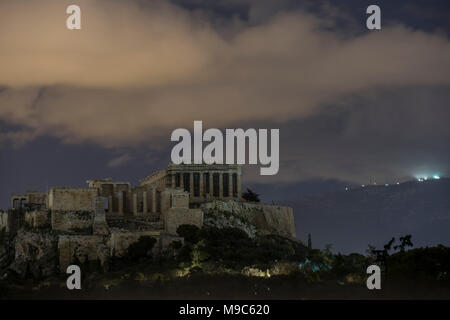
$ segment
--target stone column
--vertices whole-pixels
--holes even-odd
[[[124,201],[123,197],[123,193],[121,190],[118,194],[118,212],[121,216],[123,213],[123,201]]]
[[[156,189],[154,186],[152,189],[152,204],[151,211],[152,213],[156,213]]]
[[[242,194],[241,179],[241,174],[238,170],[237,175],[237,195],[240,200],[242,198]]]
[[[184,190],[184,176],[182,172],[178,174],[180,174],[180,188]]]
[[[193,172],[190,172],[189,175],[189,189],[190,197],[193,198],[194,196],[194,185],[193,181],[194,177],[193,176]]]
[[[223,173],[220,172],[219,175],[219,199],[223,199]]]
[[[137,194],[135,193],[132,194],[133,204],[133,213],[135,217],[138,213],[137,206]]]
[[[209,196],[211,200],[213,196],[213,172],[210,172],[209,175]]]
[[[99,196],[95,198],[95,210],[94,214],[93,231],[94,234],[104,235],[108,234],[108,227],[106,221],[104,203],[104,198]]]
[[[228,191],[229,199],[232,199],[233,197],[233,186],[232,182],[233,174],[234,173],[230,172],[227,174],[229,175],[228,180]]]
[[[171,187],[174,188],[176,187],[175,173],[172,173],[171,178],[171,184],[172,182]]]
[[[110,213],[110,215],[113,211],[113,196],[111,195],[109,196],[108,197],[108,213]]]
[[[147,192],[145,191],[143,191],[143,213],[144,215],[147,214],[147,205],[148,203],[147,200],[148,202],[147,197]]]
[[[199,175],[199,190],[200,190],[199,194],[199,198],[203,199],[204,190],[202,189],[204,189],[203,184],[203,172],[200,172]]]

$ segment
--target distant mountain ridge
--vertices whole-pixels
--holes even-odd
[[[338,192],[328,193],[283,201],[282,203],[293,207],[298,237],[302,240],[306,240],[308,232],[312,234],[313,247],[322,248],[326,244],[332,244],[335,252],[357,252],[364,253],[370,243],[379,247],[389,241],[393,236],[398,237],[407,234],[411,234],[414,247],[439,244],[450,245],[450,178],[442,178],[438,180],[413,181],[387,186],[367,186]]]

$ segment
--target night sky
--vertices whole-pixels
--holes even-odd
[[[170,161],[170,133],[177,128],[193,129],[193,120],[203,120],[203,128],[280,128],[280,171],[276,176],[259,176],[259,166],[245,166],[243,183],[256,189],[266,201],[281,200],[324,191],[341,190],[347,185],[404,181],[423,175],[449,176],[450,167],[450,89],[450,3],[446,1],[405,1],[193,0],[186,1],[102,0],[45,0],[41,1],[1,0],[0,5],[0,208],[9,207],[9,195],[31,189],[45,191],[52,186],[85,186],[86,179],[110,177],[138,184],[138,180],[163,167]],[[68,31],[65,25],[65,9],[70,4],[79,4],[82,11],[82,31]],[[366,30],[366,7],[371,4],[380,5],[382,14],[382,31]]]

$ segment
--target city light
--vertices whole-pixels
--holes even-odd
[[[428,177],[430,176],[417,176],[416,175],[417,181],[421,182],[433,179],[435,180],[439,180],[440,178],[440,176],[438,175],[431,175],[433,176]]]

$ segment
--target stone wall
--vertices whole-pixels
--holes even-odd
[[[203,226],[203,211],[200,209],[171,208],[170,208],[163,216],[164,220],[165,229],[167,233],[175,235],[177,234],[176,232],[177,228],[181,225],[186,224],[194,225],[200,228]]]
[[[154,238],[158,241],[155,244],[153,250],[155,254],[166,248],[174,241],[179,241],[183,242],[183,238],[165,233],[160,231],[137,231],[135,232],[112,232],[110,237],[109,244],[111,256],[121,257],[125,255],[130,245],[138,241],[141,237],[145,236],[149,236]]]
[[[40,228],[45,227],[50,225],[50,220],[48,216],[48,211],[46,210],[35,210],[37,211],[26,212],[24,218],[25,222],[29,227],[34,228]]]
[[[125,255],[130,245],[138,241],[141,236],[149,236],[154,237],[157,241],[154,247],[153,251],[157,253],[166,248],[174,241],[179,241],[183,242],[183,238],[162,233],[158,231],[144,231],[142,232],[112,232],[108,241],[106,237],[95,235],[60,235],[58,238],[59,264],[61,272],[65,272],[69,265],[76,262],[83,263],[86,261],[99,261],[102,267],[106,266],[109,257],[113,256],[120,257]]]
[[[240,216],[246,219],[260,230],[270,233],[274,233],[293,238],[296,238],[296,232],[294,220],[293,209],[289,207],[259,203],[228,201],[223,201],[215,200],[203,204],[202,208],[208,212],[213,211],[229,212]]]
[[[8,217],[8,212],[6,212],[0,211],[0,230],[3,229],[7,232],[9,232]]]
[[[95,211],[95,201],[98,191],[97,189],[91,188],[80,188],[76,189],[68,188],[53,188],[49,191],[48,198],[48,208],[53,210],[68,211]]]
[[[61,272],[66,272],[67,267],[73,263],[83,263],[87,260],[92,261],[98,260],[103,268],[110,254],[110,250],[106,244],[103,236],[91,235],[90,236],[86,235],[82,236],[76,235],[62,235],[58,237],[59,265]]]
[[[94,211],[51,211],[51,223],[52,229],[56,231],[67,232],[85,232],[92,231],[92,229],[94,218]]]

